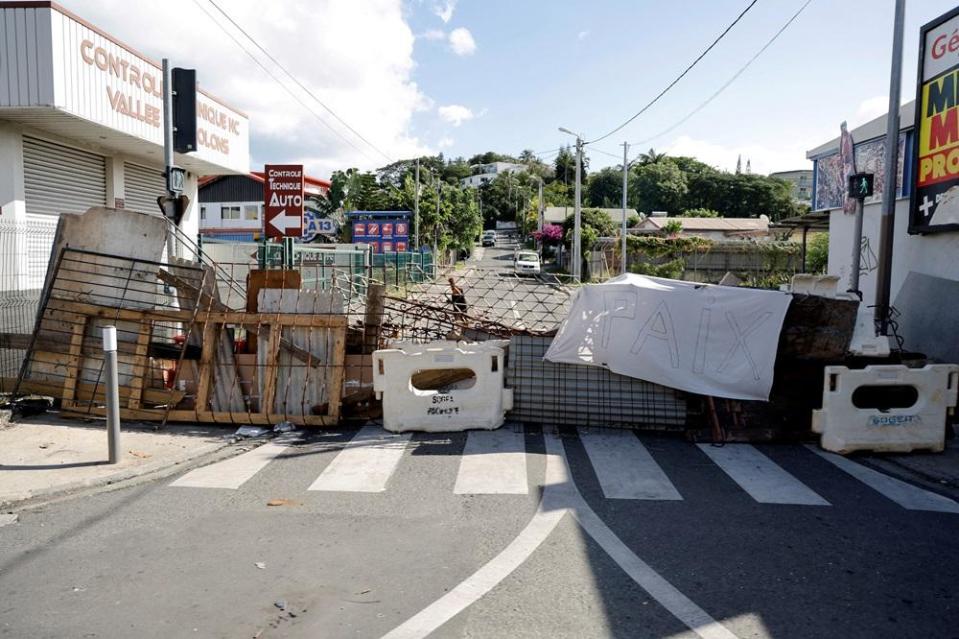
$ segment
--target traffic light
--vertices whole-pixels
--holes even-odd
[[[189,196],[181,195],[175,197],[167,195],[156,198],[162,214],[172,220],[175,225],[178,227],[188,208],[190,201]]]
[[[179,153],[189,153],[197,150],[196,103],[196,71],[193,69],[173,68],[171,72],[172,106],[174,131],[173,132],[173,142],[174,150]]]

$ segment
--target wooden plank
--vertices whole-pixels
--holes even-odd
[[[286,413],[309,414],[316,405],[326,404],[328,398],[331,364],[329,350],[333,340],[331,330],[320,328],[291,327],[283,325],[277,363],[277,385],[273,408]],[[260,290],[260,298],[257,306],[263,314],[279,313],[312,314],[319,312],[342,312],[342,297],[339,293],[326,291],[273,289]]]
[[[61,396],[63,407],[70,407],[74,405],[74,400],[82,363],[82,348],[88,319],[84,318],[73,324],[70,343],[67,355],[64,359],[68,371],[63,382],[63,388]]]
[[[199,366],[195,407],[199,410],[208,410],[211,386],[213,382],[213,362],[218,342],[216,335],[219,326],[212,322],[208,322],[203,325],[202,340],[202,348]]]
[[[146,321],[140,323],[140,332],[137,339],[136,346],[136,350],[134,354],[135,360],[133,367],[131,385],[131,395],[128,401],[128,408],[136,409],[140,407],[140,402],[144,385],[144,377],[147,371],[149,362],[148,353],[150,342],[152,338],[153,326],[152,322]]]
[[[328,314],[257,313],[201,311],[196,316],[197,322],[213,322],[240,325],[255,328],[258,324],[277,323],[287,326],[329,328],[335,328],[347,325],[347,319],[344,315]],[[167,322],[191,322],[193,318],[193,311],[179,311],[148,309],[121,309],[59,299],[51,299],[48,308],[94,317],[134,321],[151,320]]]
[[[336,427],[337,420],[327,416],[309,415],[286,415],[274,413],[243,413],[204,411],[151,409],[144,408],[138,409],[120,408],[120,418],[126,420],[149,421],[162,421],[167,414],[167,421],[178,422],[241,425],[272,425],[286,420],[298,426],[325,427]],[[61,414],[74,417],[86,418],[91,415],[105,416],[105,407],[92,406],[81,410],[64,410]]]
[[[52,397],[60,399],[63,389],[63,385],[60,381],[25,379],[20,382],[20,394],[34,394]],[[141,402],[160,405],[170,403],[175,405],[182,400],[185,394],[181,391],[145,387],[141,393]],[[84,402],[105,402],[105,385],[81,382],[76,385],[75,392],[75,399]],[[0,380],[0,392],[12,392],[17,383],[17,378],[3,377]],[[128,399],[131,394],[131,388],[122,385],[119,390],[120,399]]]
[[[265,362],[260,371],[264,381],[262,385],[263,390],[261,398],[260,413],[273,412],[277,385],[277,378],[279,371],[278,358],[282,327],[282,324],[271,324],[269,328],[269,336],[268,343],[265,347],[261,343],[260,348],[265,350],[267,354]]]
[[[332,360],[329,381],[329,404],[327,416],[335,422],[339,419],[342,398],[345,369],[345,359],[346,327],[335,329],[332,350]]]

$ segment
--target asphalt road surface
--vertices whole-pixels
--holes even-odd
[[[152,483],[73,499],[22,513],[19,523],[0,527],[0,637],[424,637],[923,637],[958,637],[959,504],[804,446],[704,446],[627,431],[553,431],[509,426],[487,433],[391,435],[371,424],[360,431],[342,430],[274,441],[224,461]]]
[[[510,327],[537,330],[549,330],[557,327],[567,313],[572,289],[564,285],[567,280],[548,273],[538,276],[519,276],[514,273],[513,258],[516,245],[500,243],[495,247],[474,247],[473,254],[463,269],[451,273],[459,286],[464,289],[471,317],[492,320]],[[436,282],[421,287],[414,293],[417,300],[443,307],[450,307],[448,282],[442,278]]]

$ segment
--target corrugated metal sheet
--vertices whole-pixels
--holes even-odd
[[[542,359],[553,338],[530,336],[513,336],[510,341],[507,383],[514,391],[514,406],[509,418],[519,421],[549,425],[558,424],[664,430],[680,430],[685,426],[687,410],[685,394],[670,388],[617,374],[598,367],[551,363]]]
[[[159,213],[159,208],[157,204],[157,198],[166,194],[166,188],[163,168],[156,167],[147,167],[136,164],[124,163],[124,207],[129,210],[150,213]]]
[[[25,202],[27,214],[58,215],[65,212],[74,213],[85,212],[89,207],[106,205],[106,167],[104,157],[36,138],[23,136],[23,147]]]
[[[10,7],[0,9],[0,106],[11,107],[50,105],[54,104],[54,92],[52,74],[51,13],[49,8]]]
[[[222,177],[200,187],[198,197],[200,203],[262,202],[264,197],[263,183],[248,176],[231,175]]]

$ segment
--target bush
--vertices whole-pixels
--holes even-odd
[[[814,234],[807,244],[806,269],[808,273],[818,274],[825,273],[828,266],[829,240],[829,232]]]
[[[685,211],[681,214],[684,217],[711,218],[715,218],[720,217],[719,212],[712,209],[704,208],[693,208]]]

